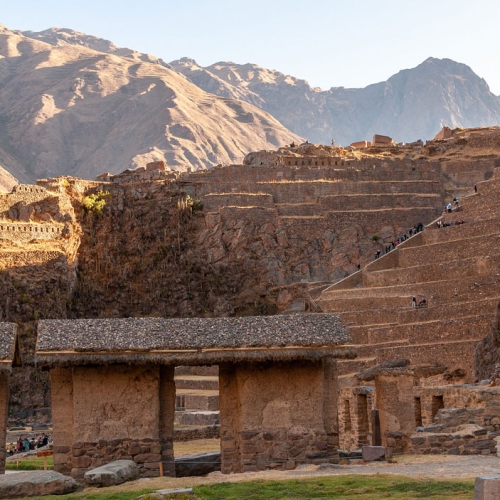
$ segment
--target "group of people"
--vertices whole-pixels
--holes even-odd
[[[44,433],[37,438],[19,437],[16,443],[7,443],[7,456],[11,456],[17,453],[22,453],[41,448],[49,444],[50,440],[50,436]]]
[[[451,202],[444,206],[443,211],[443,212],[452,213],[453,210],[457,211],[460,209],[460,205],[458,200],[455,196],[453,199],[453,206]],[[453,207],[454,204],[454,209]]]
[[[455,222],[452,220],[451,220],[448,222],[444,221],[441,219],[436,222],[438,228],[448,227],[449,226],[460,225],[465,224],[465,220],[462,220]]]
[[[424,226],[421,222],[411,228],[397,239],[390,244],[384,247],[384,254],[386,254],[393,250],[400,244],[408,239],[414,235],[422,231]],[[375,252],[375,259],[377,259],[381,256],[382,252],[380,249]]]
[[[417,303],[417,300],[415,296],[412,297],[412,307],[427,307],[427,302],[424,295],[421,296],[421,301]]]

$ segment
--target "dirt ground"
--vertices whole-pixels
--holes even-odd
[[[108,492],[135,491],[147,488],[156,489],[179,488],[191,487],[196,485],[226,482],[238,482],[258,480],[281,480],[332,475],[373,474],[390,474],[414,477],[422,477],[438,479],[473,479],[477,476],[488,474],[500,474],[500,458],[495,456],[482,456],[478,455],[468,456],[433,455],[402,455],[394,458],[398,462],[390,464],[383,462],[366,464],[346,465],[323,468],[316,466],[309,466],[289,471],[268,471],[252,473],[224,475],[219,472],[213,473],[205,477],[181,478],[166,478],[142,479],[107,489]],[[97,492],[97,489],[86,489],[88,493]]]

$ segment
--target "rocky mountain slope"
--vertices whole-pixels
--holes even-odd
[[[244,102],[220,97],[205,92],[178,73],[148,56],[124,49],[118,49],[108,42],[69,32],[25,35],[0,26],[0,143],[5,154],[0,154],[4,167],[23,181],[49,176],[68,174],[90,179],[106,171],[117,172],[127,167],[141,166],[150,161],[165,160],[170,168],[179,170],[208,168],[219,163],[237,161],[251,150],[272,148],[298,139],[269,114]]]
[[[18,184],[18,182],[10,173],[0,166],[0,192],[10,192],[14,186]]]
[[[370,140],[375,133],[390,135],[398,142],[430,139],[445,125],[453,127],[474,127],[500,124],[500,98],[491,93],[486,82],[480,78],[467,66],[448,59],[429,58],[415,68],[401,71],[384,82],[377,83],[361,89],[334,88],[324,91],[310,86],[306,81],[252,64],[241,65],[230,62],[220,62],[203,68],[190,58],[171,62],[171,66],[201,88],[218,95],[242,99],[269,112],[289,129],[313,142],[329,144],[332,138],[344,145],[361,140]]]

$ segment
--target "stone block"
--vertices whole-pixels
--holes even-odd
[[[31,471],[13,474],[0,475],[0,499],[6,499],[46,495],[61,495],[71,493],[77,489],[77,484],[74,479],[63,475],[54,471]]]
[[[500,475],[486,475],[476,477],[475,482],[474,496],[474,500],[496,500],[500,498]]]
[[[362,446],[362,455],[363,461],[369,462],[370,461],[381,460],[385,459],[386,452],[385,447],[381,446]]]
[[[121,484],[127,481],[134,479],[138,476],[138,470],[135,462],[128,460],[118,460],[89,471],[85,472],[84,477],[85,483],[90,486],[109,486]]]
[[[145,453],[137,455],[134,456],[134,461],[137,463],[158,462],[161,461],[161,455],[159,454]]]

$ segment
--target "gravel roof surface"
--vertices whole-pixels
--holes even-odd
[[[15,344],[17,328],[15,324],[11,323],[0,323],[0,361],[11,361],[14,359],[15,351]]]
[[[37,351],[52,352],[71,350],[83,352],[122,351],[142,352],[156,349],[173,350],[219,348],[225,349],[249,347],[282,347],[291,346],[306,347],[335,346],[351,341],[348,332],[338,317],[330,314],[294,314],[288,315],[228,318],[190,318],[176,319],[154,318],[50,320],[39,321],[38,330]]]

